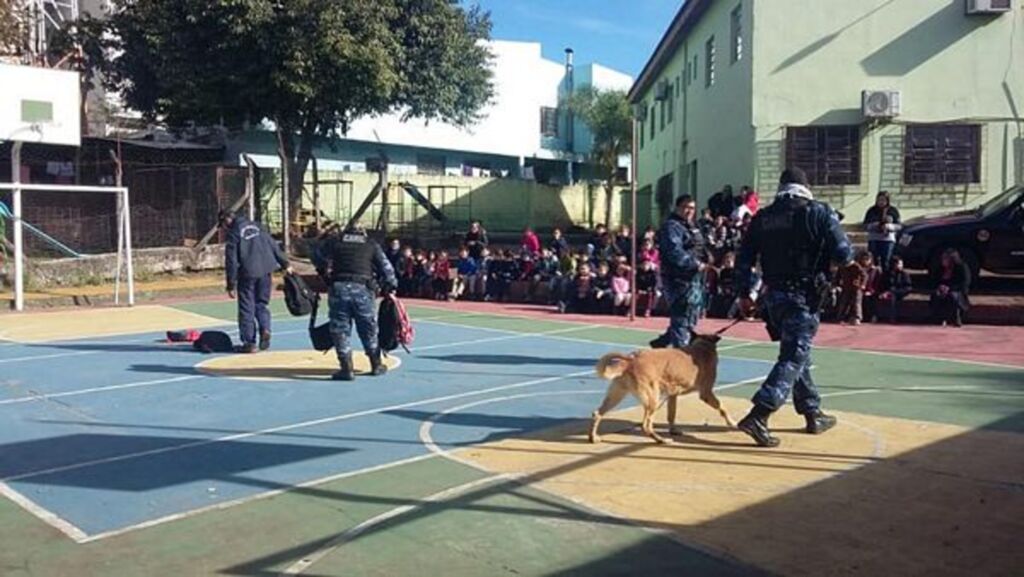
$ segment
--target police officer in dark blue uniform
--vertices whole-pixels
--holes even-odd
[[[775,447],[781,443],[767,428],[770,415],[784,405],[792,390],[796,411],[806,418],[806,432],[813,434],[825,432],[836,424],[836,418],[820,411],[821,400],[810,373],[812,342],[819,325],[819,306],[829,283],[828,272],[831,263],[848,264],[852,259],[852,250],[837,213],[826,204],[814,200],[805,173],[796,167],[783,172],[775,201],[755,216],[743,241],[736,265],[742,295],[750,294],[754,268],[759,262],[768,291],[764,299],[769,333],[773,340],[780,341],[780,355],[770,374],[752,399],[754,407],[737,426],[753,438],[760,447]],[[753,306],[749,298],[743,297],[743,306],[749,309]]]
[[[699,320],[704,288],[703,272],[707,265],[709,256],[705,246],[704,239],[696,223],[696,201],[689,195],[682,195],[676,201],[674,211],[661,227],[657,237],[661,262],[662,288],[669,306],[670,324],[666,332],[649,343],[653,348],[682,347],[689,343],[691,332]]]
[[[371,375],[378,376],[386,373],[387,367],[382,364],[381,353],[378,344],[378,330],[375,305],[377,282],[384,293],[393,292],[397,286],[395,272],[380,246],[359,227],[350,227],[341,233],[328,238],[319,245],[314,255],[314,263],[328,287],[331,332],[341,368],[331,377],[335,380],[348,381],[354,380],[354,375],[350,337],[353,320],[371,366]]]

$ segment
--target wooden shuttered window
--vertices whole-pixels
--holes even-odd
[[[906,127],[904,147],[904,183],[910,185],[929,185],[968,184],[980,182],[981,132],[981,125],[968,125],[911,125]]]
[[[858,126],[820,126],[818,127],[792,127],[787,130],[786,155],[787,165],[801,168],[806,172],[811,185],[821,186],[834,185],[859,185],[861,177],[861,147],[860,130]]]

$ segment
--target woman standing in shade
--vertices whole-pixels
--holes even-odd
[[[892,206],[889,193],[883,190],[878,193],[875,205],[868,209],[865,215],[863,224],[868,234],[868,245],[869,251],[873,256],[875,265],[887,271],[889,266],[896,242],[896,236],[901,227],[900,213],[896,207]]]

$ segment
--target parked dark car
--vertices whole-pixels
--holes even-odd
[[[975,278],[980,269],[1003,274],[1024,274],[1024,187],[1014,187],[991,199],[976,209],[942,216],[917,218],[906,221],[898,239],[896,251],[903,257],[907,269],[927,269],[933,276],[937,276],[942,252],[949,248],[957,248]]]

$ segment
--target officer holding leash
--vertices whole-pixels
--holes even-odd
[[[783,171],[775,201],[755,216],[743,241],[736,263],[741,295],[750,294],[754,268],[759,262],[768,291],[764,299],[769,333],[774,341],[780,341],[780,355],[770,374],[752,399],[754,407],[737,425],[761,447],[776,447],[781,443],[768,429],[768,420],[771,414],[783,406],[792,390],[796,411],[806,418],[806,433],[821,434],[836,425],[836,418],[820,411],[821,399],[810,373],[812,342],[819,325],[819,306],[829,283],[828,272],[831,263],[848,264],[852,259],[852,250],[837,213],[826,204],[814,200],[806,175],[799,167]],[[753,304],[746,295],[740,303],[747,310],[752,310]]]
[[[661,278],[666,299],[669,304],[670,324],[667,331],[649,343],[652,348],[683,347],[689,343],[691,331],[698,323],[703,300],[704,282],[703,273],[707,266],[708,256],[703,236],[696,224],[696,201],[689,195],[682,195],[676,200],[675,208],[663,225],[658,234],[658,244],[661,257]]]
[[[368,237],[361,227],[350,227],[340,233],[332,235],[320,243],[314,255],[314,262],[320,275],[328,285],[328,290],[331,332],[341,369],[332,375],[332,380],[354,381],[354,373],[350,337],[353,320],[371,366],[371,374],[377,376],[385,374],[388,368],[382,362],[378,341],[378,330],[375,306],[377,282],[384,293],[393,292],[398,285],[394,270],[378,243]]]

